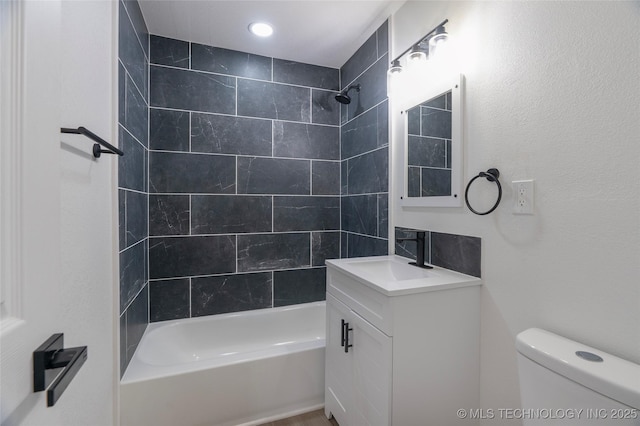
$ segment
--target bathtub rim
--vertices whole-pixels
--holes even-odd
[[[290,305],[272,308],[267,308],[188,318],[155,322],[148,325],[120,381],[120,385],[148,381],[213,368],[250,362],[272,357],[305,351],[326,348],[326,338],[297,342],[286,345],[250,352],[251,356],[221,362],[219,358],[208,359],[186,363],[161,366],[149,364],[140,359],[138,352],[150,335],[161,328],[172,327],[186,323],[196,323],[210,321],[218,321],[241,316],[245,317],[258,316],[268,314],[275,314],[279,312],[308,309],[315,307],[326,307],[326,301],[315,301],[306,303]]]

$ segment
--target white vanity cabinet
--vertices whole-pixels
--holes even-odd
[[[390,402],[391,384],[392,339],[373,326],[332,295],[327,294],[327,342],[326,359],[332,361],[331,368],[326,370],[327,381],[325,398],[326,404],[340,425],[390,425]],[[354,343],[359,350],[354,350]]]
[[[327,261],[327,316],[325,391],[325,415],[333,415],[341,426],[392,425],[398,426],[445,425],[473,425],[475,420],[458,418],[457,410],[478,408],[479,374],[479,279],[436,268],[430,275],[439,279],[426,279],[397,286],[378,286],[349,266],[359,262],[367,262],[381,257]],[[395,256],[384,256],[404,265],[408,260]]]

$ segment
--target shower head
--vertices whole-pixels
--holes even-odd
[[[346,89],[341,92],[335,96],[336,101],[337,101],[342,104],[350,104],[351,100],[351,98],[348,94],[350,90],[355,89],[358,93],[360,90],[360,84],[352,84]]]
[[[351,102],[351,98],[345,93],[340,93],[336,95],[335,98],[339,103],[344,104],[348,104]]]

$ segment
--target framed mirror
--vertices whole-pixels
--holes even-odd
[[[403,183],[402,206],[413,207],[456,207],[462,205],[462,180],[463,150],[462,127],[463,75],[457,75],[452,78],[443,78],[423,85],[424,89],[405,98],[399,108],[403,118],[398,122],[403,123],[402,135]]]

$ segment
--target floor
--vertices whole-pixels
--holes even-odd
[[[266,423],[260,426],[339,426],[335,419],[327,419],[322,408],[315,411],[284,419],[273,422]]]

